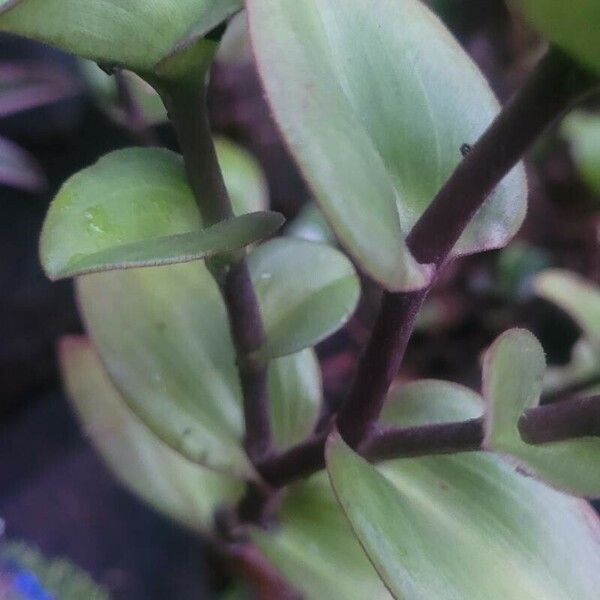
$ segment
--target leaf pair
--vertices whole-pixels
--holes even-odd
[[[333,597],[416,600],[468,598],[486,600],[505,598],[533,599],[595,598],[600,580],[600,558],[597,523],[588,505],[523,476],[498,457],[477,453],[451,456],[398,459],[373,467],[348,448],[337,434],[332,434],[327,444],[327,466],[331,484],[348,523],[344,519],[322,475],[292,488],[283,508],[281,530],[272,534],[255,532],[255,539],[267,556],[309,600]],[[391,396],[382,419],[385,425],[407,427],[480,417],[484,408],[480,397],[466,389],[449,383],[424,381],[405,386]]]
[[[62,356],[64,379],[81,417],[108,463],[139,495],[182,522],[206,529],[212,511],[219,502],[230,503],[240,488],[240,480],[256,477],[242,446],[243,426],[240,385],[225,307],[216,282],[201,261],[157,267],[111,271],[78,277],[77,286],[80,309],[96,351],[85,341],[64,342]],[[329,246],[283,237],[253,248],[248,257],[249,271],[257,292],[269,343],[260,351],[269,362],[268,376],[275,447],[282,449],[309,435],[319,413],[322,394],[320,371],[312,346],[342,325],[353,312],[359,295],[359,283],[351,263],[339,252]],[[109,269],[118,265],[105,259],[111,253],[123,261],[122,239],[139,240],[138,247],[156,247],[156,239],[180,239],[183,231],[199,224],[198,210],[185,180],[181,158],[167,151],[134,149],[113,153],[66,183],[54,201],[44,229],[42,255],[46,268],[65,277],[78,253],[79,270]],[[218,154],[238,218],[231,222],[246,226],[249,218],[272,213],[242,213],[267,208],[264,180],[254,164],[236,147],[219,141]],[[228,239],[224,230],[211,237],[220,253]],[[227,222],[198,232],[203,239]],[[173,245],[168,256],[178,258],[173,252],[182,246]],[[251,241],[259,238],[254,227]]]
[[[241,398],[233,349],[224,305],[217,287],[206,267],[195,262],[167,267],[140,269],[92,275],[79,279],[77,287],[81,311],[87,328],[99,350],[106,368],[132,408],[165,442],[193,461],[244,477],[253,475],[241,446],[242,432]],[[293,414],[310,412],[309,423],[301,422],[298,434],[291,442],[308,433],[318,411],[318,369],[314,360],[301,351],[317,342],[342,324],[354,310],[360,289],[351,265],[340,253],[328,247],[301,241],[281,239],[268,242],[249,256],[249,266],[265,322],[268,344],[264,351],[270,357],[301,352],[290,357],[278,358],[271,367],[273,404],[284,403]],[[308,266],[311,270],[310,278],[301,275]],[[309,400],[310,410],[301,405]],[[307,388],[310,394],[298,393]]]

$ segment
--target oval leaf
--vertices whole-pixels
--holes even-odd
[[[83,337],[69,337],[62,339],[60,347],[60,361],[63,380],[78,417],[94,445],[111,470],[121,482],[142,499],[164,514],[193,529],[206,532],[212,529],[215,508],[221,505],[235,503],[243,493],[243,483],[212,472],[188,461],[160,441],[130,410],[109,379],[89,341]]]
[[[524,411],[539,404],[545,367],[545,358],[543,350],[536,338],[526,330],[513,329],[500,336],[485,354],[483,375],[484,393],[487,402],[485,420],[485,447],[494,451],[509,454],[523,463],[524,468],[556,487],[583,496],[600,496],[600,439],[590,437],[538,445],[529,445],[522,440],[518,428],[518,422]]]
[[[581,111],[573,113],[566,118],[561,127],[562,136],[569,141],[574,160],[585,182],[596,195],[600,197],[600,115]]]
[[[534,288],[537,294],[547,300],[557,305],[570,315],[581,328],[590,341],[600,348],[600,289],[577,274],[564,270],[555,269],[546,271],[538,276],[534,282]]]
[[[465,143],[475,142],[497,114],[499,106],[482,75],[436,17],[419,0],[356,0],[349,11],[345,0],[308,0],[301,2],[282,2],[278,0],[246,0],[255,55],[272,109],[290,148],[340,242],[367,273],[391,290],[412,289],[426,285],[428,273],[410,254],[403,239],[462,158],[460,148]],[[519,166],[498,186],[459,241],[454,254],[470,253],[504,245],[518,228],[525,214],[526,186],[523,168]]]
[[[156,268],[136,269],[83,276],[77,279],[79,303],[86,326],[112,379],[135,414],[164,442],[191,460],[218,471],[240,477],[253,477],[253,471],[242,448],[243,424],[240,389],[233,347],[224,305],[216,284],[204,265],[198,262]],[[317,400],[320,395],[319,374],[313,359],[302,353],[288,358],[286,363],[271,365],[269,380],[273,413],[277,418],[273,425],[276,440],[283,446],[289,434],[293,441],[313,426]]]
[[[364,549],[395,598],[405,600],[454,599],[485,600],[516,598],[520,600],[595,598],[600,581],[600,552],[598,520],[587,504],[546,487],[534,480],[522,477],[497,457],[481,454],[396,460],[376,468],[354,453],[336,433],[331,435],[327,449],[328,472],[338,499]],[[438,384],[428,389],[423,387],[411,398],[404,398],[402,389],[391,401],[398,403],[392,423],[398,427],[441,420],[445,402],[451,406],[445,421],[453,420],[461,411],[464,419],[480,414],[472,393],[466,391],[462,401],[454,386],[450,386],[450,402]],[[406,420],[399,418],[405,405],[409,416]]]
[[[132,0],[125,2],[112,0],[22,0],[0,16],[0,30],[25,36],[97,62],[122,65],[141,74],[151,73],[157,63],[169,55],[179,46],[190,46],[240,8],[240,0]],[[212,54],[215,44],[207,41],[205,53]]]
[[[595,0],[577,0],[567,3],[562,0],[512,0],[516,5],[523,9],[528,16],[546,37],[576,58],[600,73],[600,4]]]
[[[199,231],[201,224],[195,200],[187,182],[181,157],[167,150],[134,148],[113,152],[100,159],[96,164],[71,177],[61,188],[51,205],[43,228],[40,245],[41,260],[46,272],[52,280],[80,273],[155,264],[168,264],[201,258],[240,248],[273,232],[282,222],[275,213],[242,217]],[[219,143],[217,147],[226,182],[232,189],[232,199],[238,214],[253,209],[260,210],[266,202],[262,175],[254,162],[230,143]],[[244,182],[248,196],[242,195]]]
[[[360,284],[350,261],[340,252],[329,246],[291,238],[280,238],[266,242],[249,254],[248,263],[252,279],[259,299],[267,336],[267,346],[262,352],[265,356],[272,357],[283,356],[314,345],[341,327],[354,312],[360,293]]]

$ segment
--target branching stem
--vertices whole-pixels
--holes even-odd
[[[494,188],[517,163],[527,149],[543,131],[577,100],[597,85],[597,78],[581,68],[559,50],[551,49],[538,66],[527,83],[504,108],[480,139],[470,150],[419,220],[408,237],[408,246],[418,261],[442,267],[463,231]],[[408,293],[384,293],[380,310],[370,340],[360,361],[351,391],[337,418],[337,426],[345,440],[355,448],[371,433],[379,416],[391,382],[398,372],[420,308],[427,294],[426,290]],[[281,485],[322,468],[325,434],[312,438],[280,455],[263,462],[260,466],[261,474],[273,485]]]

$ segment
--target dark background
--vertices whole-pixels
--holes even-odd
[[[47,192],[35,195],[0,187],[0,516],[6,521],[8,537],[30,541],[50,556],[67,556],[109,588],[117,600],[211,598],[206,590],[221,580],[214,567],[207,568],[200,542],[140,504],[116,484],[82,437],[61,392],[54,354],[54,343],[61,334],[81,331],[69,282],[50,284],[38,266],[37,240],[48,203],[62,181],[109,150],[137,143],[135,137],[108,119],[85,91],[72,99],[0,120],[0,134],[18,142],[39,160],[49,181]],[[565,143],[551,132],[539,143],[528,161],[531,194],[529,216],[519,238],[526,246],[525,258],[511,270],[503,270],[498,251],[486,253],[452,264],[434,295],[434,322],[416,332],[400,377],[426,376],[451,379],[476,387],[479,381],[479,354],[502,330],[517,325],[527,326],[540,338],[553,364],[565,363],[579,331],[565,315],[527,293],[526,278],[538,264],[571,268],[598,282],[600,278],[600,205],[578,178]],[[215,130],[226,134],[254,151],[267,171],[274,208],[292,218],[309,196],[274,129],[252,64],[243,63],[217,67],[213,76],[210,102]],[[502,0],[447,0],[432,2],[486,74],[501,100],[505,100],[524,79],[540,51],[540,41],[520,22],[510,18]],[[376,307],[377,291],[367,288],[363,305],[346,329],[320,347],[328,401],[335,404],[344,392]],[[0,60],[28,57],[57,62],[78,77],[77,61],[41,46],[7,37],[0,39]],[[162,143],[173,146],[173,137],[166,126],[156,132]]]

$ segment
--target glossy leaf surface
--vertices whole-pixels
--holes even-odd
[[[513,329],[498,338],[485,355],[483,379],[486,402],[486,435],[484,444],[488,449],[511,455],[523,463],[524,468],[556,487],[583,496],[600,496],[600,439],[593,437],[562,441],[539,445],[529,445],[522,440],[518,430],[518,421],[525,410],[538,405],[541,392],[545,366],[544,352],[536,338],[526,330]]]
[[[517,598],[521,600],[595,598],[600,580],[600,549],[597,517],[586,503],[559,493],[532,479],[521,476],[509,465],[497,457],[483,454],[474,454],[394,460],[375,468],[348,448],[336,433],[328,442],[327,457],[329,475],[339,500],[358,538],[394,597],[403,600],[456,599],[483,600]],[[386,418],[387,424],[406,426],[480,416],[482,408],[475,395],[466,389],[462,395],[456,386],[436,382],[419,385],[419,389],[404,388],[392,396],[394,418]]]
[[[546,37],[588,66],[600,72],[600,4],[595,0],[574,0],[568,3],[563,0],[513,0],[514,4],[523,10]]]
[[[252,279],[259,298],[267,335],[267,346],[263,353],[270,357],[283,356],[314,345],[341,327],[355,310],[360,293],[360,285],[352,264],[342,253],[328,246],[290,238],[279,238],[264,243],[250,254],[248,263]]]
[[[238,249],[274,232],[283,220],[274,213],[248,215],[202,230],[197,206],[187,182],[181,157],[167,150],[133,148],[110,153],[93,165],[70,178],[62,187],[51,205],[43,229],[40,246],[42,263],[49,278],[56,279],[83,273],[119,268],[183,262]],[[227,184],[232,188],[232,197],[238,212],[266,203],[262,176],[255,163],[229,142],[217,145]]]
[[[462,158],[460,148],[465,143],[474,143],[498,112],[498,104],[482,75],[436,17],[419,0],[356,0],[349,11],[345,0],[308,0],[301,2],[282,2],[278,0],[246,0],[254,51],[270,104],[290,148],[338,239],[365,271],[390,290],[418,288],[426,283],[428,275],[409,254],[404,240],[407,233]],[[514,233],[524,217],[526,188],[523,170],[520,166],[498,186],[461,239],[454,253],[468,253],[503,245]]]
[[[63,338],[60,355],[63,380],[80,421],[95,447],[111,470],[121,482],[143,500],[162,513],[195,530],[206,531],[211,530],[214,510],[221,505],[235,503],[243,494],[243,486],[240,482],[192,463],[161,442],[130,410],[108,377],[95,351],[87,339],[82,337]]]
[[[564,270],[555,269],[544,272],[537,277],[534,284],[537,294],[560,307],[572,317],[581,328],[587,338],[600,349],[600,289],[577,274]]]
[[[216,284],[204,265],[197,262],[163,267],[101,273],[82,277],[77,280],[80,307],[87,327],[111,377],[134,412],[166,443],[193,461],[235,476],[252,477],[253,473],[242,447],[243,428],[241,397],[233,348],[224,306]],[[313,359],[302,353],[288,358],[269,376],[274,413],[281,420],[274,423],[275,437],[282,445],[287,434],[295,437],[312,426],[320,393],[319,374]],[[302,416],[307,422],[295,421]],[[291,396],[299,393],[292,403]]]
[[[200,38],[241,7],[239,0],[129,0],[125,2],[118,0],[23,0],[0,16],[0,30],[25,36],[59,48],[63,50],[98,62],[121,65],[142,74],[154,71],[155,65],[168,56],[178,47],[191,46]],[[214,51],[213,42],[206,42],[208,55]]]
[[[324,243],[332,245],[336,245],[337,242],[334,234],[318,206],[312,202],[308,202],[288,225],[285,232],[289,236],[307,240],[308,241]]]

